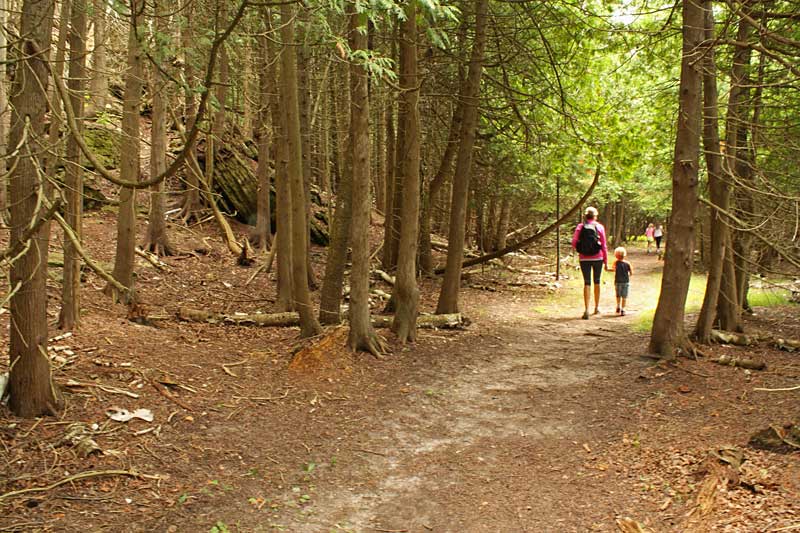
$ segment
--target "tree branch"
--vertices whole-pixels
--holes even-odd
[[[588,189],[581,198],[567,213],[547,227],[532,236],[495,252],[462,262],[462,268],[466,268],[472,266],[488,262],[493,259],[501,257],[531,244],[541,239],[563,224],[574,216],[591,195],[597,184],[600,176],[600,167],[595,172],[593,181]],[[435,274],[440,274],[444,272],[444,268],[435,269]]]

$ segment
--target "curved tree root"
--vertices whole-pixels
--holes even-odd
[[[371,328],[366,334],[360,334],[356,332],[351,328],[349,333],[347,345],[353,352],[363,351],[369,353],[380,360],[387,349],[387,345],[384,339]]]

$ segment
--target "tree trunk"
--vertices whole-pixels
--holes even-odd
[[[10,284],[12,292],[10,301],[9,350],[10,373],[7,391],[11,411],[17,416],[32,417],[55,413],[58,402],[51,378],[47,346],[46,282],[49,233],[46,223],[40,226],[28,243],[21,242],[26,230],[40,214],[38,206],[43,190],[36,158],[46,147],[36,141],[44,138],[47,98],[49,49],[54,3],[47,0],[25,0],[22,4],[19,35],[23,36],[23,40],[14,44],[13,54],[17,67],[11,90],[11,124],[9,144],[16,147],[27,134],[27,140],[9,166],[15,170],[10,177],[9,200],[11,228],[10,235],[10,247],[28,245],[27,250],[12,263],[10,269]]]
[[[258,57],[259,86],[258,97],[259,106],[258,115],[258,123],[255,128],[258,147],[258,161],[256,173],[258,183],[256,228],[250,239],[254,246],[264,250],[270,243],[272,238],[270,193],[271,189],[270,176],[270,140],[268,124],[270,105],[270,91],[269,66],[272,59],[269,53],[268,39],[266,33],[258,37],[259,52]]]
[[[670,242],[666,252],[660,295],[654,318],[649,350],[665,359],[674,359],[678,351],[688,346],[688,338],[684,329],[684,311],[692,269],[694,234],[693,230],[698,194],[699,137],[701,130],[702,107],[701,103],[702,63],[701,59],[704,21],[702,5],[696,0],[688,0],[683,3],[683,50],[679,91],[680,105],[672,175],[673,191],[672,208],[668,231]]]
[[[724,169],[730,183],[735,183],[743,177],[738,174],[744,169],[740,162],[746,151],[746,131],[747,100],[749,91],[747,78],[751,55],[750,46],[738,45],[735,48],[731,73],[730,90],[726,120],[726,156],[723,161]],[[722,292],[718,302],[718,313],[721,328],[730,331],[742,331],[741,311],[744,304],[740,287],[740,280],[742,276],[741,265],[737,265],[736,253],[743,252],[745,248],[739,240],[748,238],[744,231],[728,235],[730,249],[726,253],[726,264],[723,268]],[[739,22],[737,37],[737,43],[746,43],[752,33],[752,25],[743,17]]]
[[[6,161],[8,128],[9,127],[8,118],[9,111],[8,106],[8,95],[7,93],[8,81],[5,67],[0,67],[0,175],[5,176],[7,169]],[[7,180],[3,178],[0,182],[0,222],[8,222],[7,211]],[[0,65],[6,65],[7,59],[7,39],[5,31],[0,31]],[[0,28],[6,28],[7,10],[7,4],[8,0],[0,0]]]
[[[342,319],[340,311],[344,276],[347,260],[347,254],[350,243],[352,219],[352,172],[343,168],[352,169],[352,151],[349,147],[352,141],[349,141],[346,155],[342,160],[343,171],[339,179],[336,198],[336,205],[332,229],[331,243],[329,247],[320,299],[320,309],[319,320],[324,324],[339,324]],[[335,79],[340,79],[338,75],[334,75]]]
[[[300,43],[297,49],[299,121],[302,157],[302,171],[304,194],[304,208],[306,214],[310,213],[310,192],[312,176],[312,150],[310,85],[309,74],[311,57],[307,43],[306,34],[310,24],[308,10],[302,5],[299,17],[300,23],[300,30],[298,38]],[[310,253],[306,253],[306,270],[308,278],[307,282],[311,290],[316,290],[317,284]],[[308,227],[305,235],[307,240],[306,251],[311,249]],[[309,217],[305,216],[306,224],[309,224]]]
[[[270,111],[273,124],[275,171],[276,210],[277,272],[277,294],[276,307],[282,311],[291,311],[295,308],[292,296],[292,247],[291,192],[287,170],[288,166],[287,133],[286,117],[282,109],[282,94],[271,100]],[[278,50],[273,37],[268,42],[269,54],[272,59],[268,70],[271,87],[278,88],[278,64],[283,61],[284,50]],[[268,25],[268,32],[275,32],[272,23],[271,14],[268,10],[266,17]]]
[[[416,341],[416,321],[418,313],[419,293],[416,278],[416,267],[419,224],[420,158],[420,135],[418,102],[419,96],[417,64],[417,43],[416,0],[411,0],[405,5],[406,19],[402,23],[402,36],[400,48],[400,86],[402,90],[400,100],[400,115],[402,122],[403,149],[397,151],[398,159],[402,165],[402,214],[397,262],[397,270],[394,297],[396,308],[392,328],[401,343]]]
[[[68,86],[70,90],[70,101],[77,120],[79,131],[69,132],[66,149],[65,168],[66,204],[64,217],[80,243],[82,236],[83,196],[83,180],[81,162],[81,153],[75,135],[82,135],[82,120],[84,112],[84,92],[86,73],[86,64],[87,6],[85,0],[73,0],[71,7],[69,43],[70,50]],[[58,324],[60,329],[69,330],[77,329],[80,321],[80,257],[70,238],[64,238],[64,256],[62,300]]]
[[[192,19],[196,4],[190,0],[184,0],[183,8],[187,22],[182,23],[180,36],[184,59],[184,77],[189,87],[184,96],[184,112],[185,130],[188,132],[192,130],[195,124],[197,116],[197,106],[194,89],[197,82],[195,78],[195,51],[193,25],[188,21]],[[180,217],[185,223],[199,219],[202,205],[199,180],[201,176],[197,172],[188,171],[186,175],[186,188],[183,195]],[[197,160],[197,149],[194,145],[188,158],[189,164]]]
[[[402,117],[399,109],[397,116],[397,129],[395,129],[395,99],[390,94],[387,98],[386,111],[386,143],[387,147],[386,158],[386,184],[385,195],[386,209],[384,215],[384,236],[382,266],[385,271],[392,271],[396,267],[399,236],[399,224],[397,218],[399,214],[401,171],[397,161],[403,157],[400,150],[402,141]],[[391,50],[390,55],[393,60],[397,55],[396,48],[399,40],[400,22],[394,21],[394,37],[391,41]]]
[[[511,211],[511,206],[510,199],[506,196],[502,197],[499,219],[496,236],[495,235],[496,251],[506,247],[506,239],[510,223]]]
[[[484,232],[485,234],[483,239],[484,245],[484,250],[493,251],[497,250],[496,239],[498,222],[498,198],[496,194],[492,194],[490,197],[486,219]]]
[[[140,0],[130,0],[131,20],[128,37],[127,70],[125,77],[125,89],[123,106],[120,173],[121,180],[134,181],[139,180],[140,168],[139,106],[142,90],[142,62],[140,46],[136,32],[136,28],[142,28],[141,5]],[[128,289],[127,293],[121,294],[114,285],[108,284],[104,292],[114,300],[129,304],[135,302],[134,281],[133,277],[136,237],[136,197],[134,189],[124,187],[120,189],[115,262],[112,275],[120,284]]]
[[[93,0],[93,12],[92,19],[94,26],[93,32],[94,40],[94,48],[92,52],[92,67],[90,91],[92,96],[90,103],[91,108],[90,113],[96,113],[103,112],[108,100],[109,88],[107,68],[107,61],[108,53],[106,29],[107,3],[103,0]]]
[[[386,125],[386,170],[384,196],[385,207],[384,212],[384,237],[382,263],[383,270],[392,271],[396,265],[396,247],[393,243],[397,240],[394,231],[394,210],[395,196],[397,143],[394,124],[394,98],[390,94],[386,101],[385,117]]]
[[[462,119],[459,148],[454,176],[446,268],[436,312],[438,314],[457,313],[459,308],[458,302],[465,237],[465,223],[467,207],[467,199],[472,162],[472,154],[478,122],[478,109],[483,59],[486,39],[486,31],[488,0],[475,0],[475,38],[467,77],[462,97],[464,109]]]
[[[376,205],[377,210],[385,215],[386,173],[386,160],[384,146],[384,138],[386,131],[384,119],[385,117],[385,109],[381,106],[381,102],[380,98],[372,98],[373,102],[377,101],[378,105],[370,107],[376,110],[377,119],[375,122],[375,142],[373,153],[377,155],[376,160],[376,168],[373,183],[375,193]]]
[[[150,176],[154,177],[163,174],[167,167],[167,109],[169,98],[168,86],[158,68],[154,66],[151,72],[151,85],[152,103],[151,126],[150,167]],[[159,256],[170,256],[176,252],[171,243],[167,232],[166,217],[166,203],[165,182],[161,181],[151,189],[147,232],[145,242],[145,248]],[[154,5],[155,26],[156,32],[163,36],[169,35],[169,16],[162,5],[157,2]],[[156,57],[160,62],[164,60],[160,51],[156,49]]]
[[[282,106],[286,119],[286,131],[288,154],[287,171],[291,194],[291,231],[293,292],[294,302],[301,320],[301,337],[309,337],[317,334],[322,330],[314,314],[309,293],[307,268],[308,236],[305,206],[305,190],[303,182],[302,149],[298,92],[296,55],[285,49],[281,55],[281,92]],[[285,46],[290,46],[294,41],[294,10],[291,5],[285,4],[281,6],[281,39]]]
[[[327,192],[331,194],[338,189],[339,183],[343,175],[346,171],[345,166],[345,162],[346,152],[343,129],[340,125],[341,117],[341,107],[338,101],[338,96],[341,90],[341,85],[339,72],[337,66],[334,66],[332,81],[330,85],[331,117],[332,147],[333,151],[334,173],[334,180]]]
[[[703,133],[704,151],[707,169],[710,199],[712,204],[719,207],[719,211],[712,208],[709,213],[711,218],[710,233],[709,268],[705,293],[701,311],[698,316],[694,336],[699,342],[707,344],[711,342],[711,335],[719,298],[728,232],[727,222],[723,220],[722,213],[730,210],[730,190],[722,175],[722,165],[720,148],[718,106],[717,75],[714,46],[710,43],[705,51],[703,77],[703,93],[704,103],[703,112],[704,122]],[[705,42],[714,43],[714,18],[710,0],[705,0],[704,4],[705,18]]]
[[[364,350],[378,357],[383,350],[382,342],[371,325],[369,295],[370,253],[368,235],[371,204],[370,199],[370,151],[368,74],[363,66],[355,62],[350,63],[350,143],[352,171],[352,221],[351,228],[352,258],[350,302],[350,328],[347,346],[354,350]],[[355,12],[355,2],[349,4],[349,38],[351,50],[356,51],[367,49],[367,36],[363,26],[369,24],[366,14],[360,15]]]
[[[615,226],[614,239],[613,243],[615,247],[622,246],[624,239],[624,229],[625,207],[625,198],[623,197],[615,204]]]
[[[453,160],[457,152],[462,110],[461,103],[455,105],[452,114],[450,128],[446,146],[436,174],[429,184],[427,193],[422,198],[422,215],[420,221],[420,269],[427,274],[433,274],[433,259],[431,245],[432,221],[432,213],[434,202],[442,187],[450,176]]]
[[[61,132],[64,119],[62,102],[58,97],[54,87],[49,87],[48,92],[48,99],[54,104],[49,108],[50,114],[49,129],[48,133],[50,149],[43,157],[45,171],[49,179],[45,184],[45,190],[48,197],[52,196],[52,186],[61,157]],[[70,0],[64,0],[58,7],[55,16],[59,21],[57,40],[54,44],[55,50],[55,57],[52,64],[56,73],[63,78],[65,74],[65,62],[67,38],[69,32],[71,5]]]
[[[241,52],[243,67],[241,72],[240,91],[242,114],[242,129],[245,138],[253,138],[258,136],[255,132],[253,107],[252,103],[253,99],[251,83],[253,61],[252,54],[253,48],[257,49],[259,54],[262,48],[251,41],[244,46]],[[262,71],[260,67],[259,71],[260,75]],[[260,101],[260,96],[256,101]]]

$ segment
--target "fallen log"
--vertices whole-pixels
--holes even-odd
[[[755,343],[755,339],[744,334],[734,333],[717,330],[712,330],[710,337],[712,341],[722,344],[727,344],[739,346],[750,346]]]
[[[271,313],[219,313],[185,307],[181,307],[177,313],[177,318],[182,321],[251,326],[272,327],[290,327],[299,325],[299,315],[295,312]],[[417,328],[431,328],[452,329],[464,326],[465,322],[460,313],[454,314],[432,315],[420,315],[417,320]],[[382,328],[391,327],[393,316],[372,316],[373,327]]]
[[[419,315],[417,318],[417,327],[429,329],[454,329],[462,327],[466,324],[460,312],[453,314],[429,315]],[[372,316],[372,322],[373,326],[379,328],[387,328],[391,326],[393,320],[393,316]]]
[[[299,315],[295,312],[271,313],[238,313],[228,314],[181,307],[177,314],[178,319],[185,321],[216,323],[236,325],[248,325],[270,327],[287,327],[299,325]]]
[[[256,161],[248,151],[246,146],[239,148],[232,144],[226,144],[218,151],[214,164],[213,184],[215,191],[221,193],[220,203],[241,222],[251,225],[255,225],[257,217],[258,181],[255,175]],[[312,185],[310,191],[311,209],[308,218],[311,242],[326,247],[329,243],[329,227],[326,203],[318,189]],[[205,170],[205,154],[201,151],[197,157],[203,173]],[[271,205],[275,207],[276,201],[274,187],[270,186]],[[274,208],[271,213],[272,227],[276,227]]]
[[[722,355],[717,359],[713,359],[712,362],[722,365],[729,366],[738,367],[755,370],[762,370],[766,369],[766,363],[762,361],[757,361],[750,359],[733,357],[729,355]]]
[[[393,286],[395,283],[395,278],[384,271],[382,270],[377,269],[373,271],[375,272],[374,273],[385,282],[388,284]]]
[[[778,349],[790,352],[800,349],[800,340],[791,339],[778,338],[774,340],[774,346]]]

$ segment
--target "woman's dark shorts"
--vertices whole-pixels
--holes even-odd
[[[584,280],[585,287],[591,285],[592,278],[596,286],[599,285],[603,268],[603,260],[591,260],[589,261],[580,261],[580,265]]]

